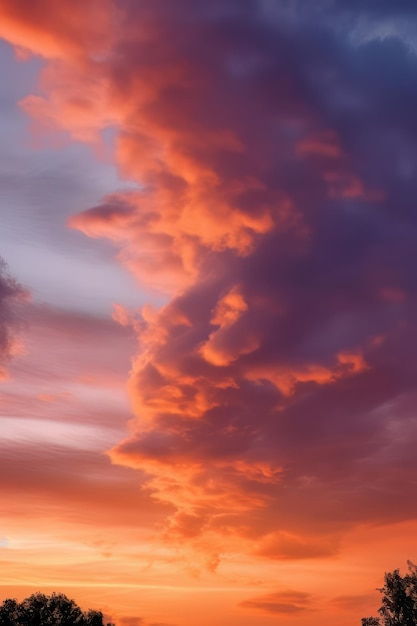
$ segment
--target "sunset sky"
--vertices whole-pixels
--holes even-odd
[[[101,609],[116,626],[357,626],[362,616],[376,614],[383,573],[417,559],[417,2],[407,0],[0,0],[0,256],[5,260],[0,271],[0,598],[22,598],[36,591],[66,593],[84,608]]]

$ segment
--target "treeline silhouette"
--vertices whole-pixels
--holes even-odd
[[[54,593],[48,596],[41,593],[36,593],[19,603],[14,599],[5,599],[0,608],[0,626],[104,626],[103,621],[103,615],[101,611],[91,610],[83,612],[73,599],[69,599],[66,595],[59,593]]]

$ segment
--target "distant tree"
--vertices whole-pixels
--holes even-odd
[[[85,614],[86,626],[103,626],[103,615],[101,611],[90,610]]]
[[[18,604],[16,600],[12,599],[6,599],[0,607],[0,626],[15,626],[18,622]]]
[[[362,618],[362,626],[381,626],[381,623],[379,618],[373,617],[368,617],[366,618]]]
[[[0,626],[104,626],[103,621],[103,614],[99,611],[90,610],[85,612],[72,600],[63,594],[58,594],[54,593],[49,596],[40,593],[36,593],[19,603],[13,599],[6,599],[0,607]]]
[[[380,618],[372,617],[362,619],[362,626],[417,626],[417,566],[408,560],[408,572],[405,576],[401,576],[398,569],[385,574],[384,579],[385,585],[379,590],[382,595],[382,604],[378,611],[381,617]]]

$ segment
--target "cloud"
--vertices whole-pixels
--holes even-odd
[[[165,623],[157,622],[159,623],[145,621],[145,619],[141,617],[130,616],[127,616],[119,618],[120,623],[124,626],[176,626],[172,623]]]
[[[277,532],[265,537],[262,542],[257,554],[271,558],[281,560],[287,560],[323,558],[336,555],[339,550],[338,541],[330,538],[299,536],[290,533],[282,532]]]
[[[281,614],[286,615],[294,615],[310,610],[311,595],[305,592],[293,591],[279,591],[272,593],[263,595],[241,602],[239,606],[243,608],[254,609],[259,610],[265,613]]]
[[[0,5],[2,16],[0,35],[25,51],[38,53],[48,58],[53,58],[77,54],[88,51],[102,49],[107,39],[113,13],[111,12],[112,4],[106,1],[102,3],[94,0],[87,7],[77,0],[73,3],[65,3],[59,7],[48,0],[42,0],[34,5],[29,5],[23,0],[14,1],[2,0]]]
[[[362,611],[368,610],[370,605],[374,600],[374,594],[364,595],[357,595],[348,595],[338,596],[332,599],[331,603],[337,607],[348,611],[354,609],[358,609]]]
[[[71,23],[60,47],[57,36],[65,24],[39,20],[31,49],[53,59],[44,72],[44,96],[25,100],[24,106],[35,118],[93,144],[104,127],[115,127],[115,159],[121,175],[136,184],[108,195],[100,203],[71,218],[68,224],[91,237],[108,238],[119,247],[118,259],[146,285],[168,294],[169,300],[159,309],[144,307],[140,313],[118,309],[117,320],[133,329],[141,345],[132,367],[129,389],[135,414],[130,434],[108,452],[113,462],[139,469],[154,500],[170,507],[164,527],[165,539],[180,542],[185,538],[213,556],[229,551],[237,541],[252,553],[281,560],[332,557],[339,549],[340,536],[355,523],[387,523],[417,517],[417,507],[407,492],[415,471],[416,432],[411,409],[415,398],[416,228],[416,56],[409,51],[408,36],[397,24],[395,33],[377,37],[371,19],[381,24],[392,12],[387,3],[368,2],[364,10],[348,2],[294,3],[276,19],[275,3],[178,1],[117,2],[117,18],[111,31],[105,24],[91,27],[79,5],[74,17],[83,43],[73,50]],[[303,610],[293,598],[267,596],[257,606],[277,613]],[[43,46],[43,32],[54,32],[53,43]],[[411,17],[415,10],[407,4],[400,16]]]
[[[73,536],[79,524],[85,529],[85,542],[93,535],[95,539],[104,538],[111,543],[110,552],[117,545],[121,546],[141,528],[152,526],[158,519],[163,508],[151,500],[146,492],[138,493],[138,474],[125,468],[114,468],[100,450],[88,449],[67,442],[59,444],[45,437],[43,443],[22,440],[12,442],[2,439],[0,445],[2,478],[0,489],[3,502],[2,511],[5,526],[17,513],[22,520],[27,534],[43,534],[44,522],[51,510],[56,511],[50,525],[50,534],[66,538]],[[132,491],[136,493],[135,500],[138,508],[132,506]],[[28,463],[23,467],[21,460],[24,456]],[[36,531],[32,525],[37,520]],[[74,427],[72,434],[78,432]]]
[[[55,421],[59,413],[59,422],[73,423],[80,422],[96,427],[107,426],[119,428],[121,433],[130,413],[124,389],[130,366],[130,359],[135,347],[135,338],[130,328],[124,328],[110,318],[56,309],[50,306],[27,303],[25,307],[25,319],[27,323],[20,335],[26,350],[9,364],[10,378],[2,384],[2,403],[0,407],[0,414],[5,417],[24,418],[29,416],[34,419]]]

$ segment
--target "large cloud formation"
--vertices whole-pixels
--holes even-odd
[[[157,499],[176,508],[164,525],[167,539],[187,539],[212,552],[210,567],[217,567],[217,554],[240,547],[272,559],[313,558],[337,553],[341,532],[355,523],[379,523],[416,518],[417,506],[409,492],[416,469],[415,385],[417,232],[415,215],[417,146],[416,105],[415,4],[348,0],[277,2],[245,0],[121,0],[114,4],[87,2],[36,2],[34,15],[25,13],[27,2],[0,2],[12,26],[2,34],[19,47],[42,53],[50,59],[42,77],[42,91],[21,103],[40,123],[56,127],[81,140],[100,142],[103,128],[115,128],[115,157],[121,176],[138,184],[104,198],[102,203],[72,218],[69,225],[93,237],[108,237],[120,247],[119,259],[146,284],[169,294],[171,300],[158,311],[146,306],[140,315],[118,309],[118,320],[135,328],[141,345],[129,383],[135,415],[130,436],[110,452],[113,461],[141,469],[147,476],[147,487]],[[89,20],[90,11],[99,8],[100,20]],[[63,19],[71,7],[71,21]]]

